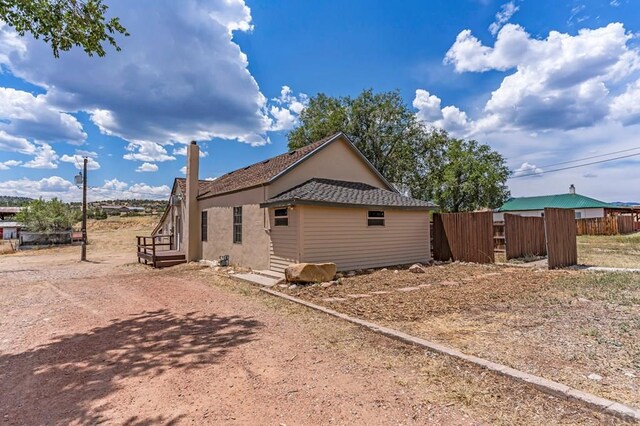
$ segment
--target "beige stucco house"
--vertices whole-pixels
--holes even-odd
[[[226,174],[212,181],[198,179],[199,148],[195,142],[188,146],[186,179],[175,179],[170,204],[153,234],[174,234],[174,249],[185,253],[187,260],[217,260],[222,256],[229,256],[229,263],[256,269],[282,272],[288,264],[302,262],[333,262],[343,271],[428,261],[430,257],[429,213],[435,206],[431,203],[403,196],[380,174],[344,134],[339,133],[320,141]]]

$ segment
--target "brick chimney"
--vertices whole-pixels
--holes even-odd
[[[199,227],[200,215],[198,209],[198,201],[197,201],[199,182],[199,148],[196,142],[192,141],[187,148],[186,191],[186,199],[185,203],[186,211],[186,217],[184,221],[184,244],[186,260],[191,261],[199,260]]]
[[[569,193],[575,195],[576,191],[575,190],[575,185],[573,184],[571,184],[569,188]]]

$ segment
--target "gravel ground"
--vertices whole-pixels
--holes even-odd
[[[93,233],[94,243],[89,250],[90,263],[77,262],[78,247],[0,256],[0,419],[7,425],[92,424],[100,423],[136,425],[165,424],[486,424],[601,424],[615,420],[447,358],[435,356],[306,309],[260,294],[255,288],[215,274],[211,269],[186,264],[158,272],[134,263],[134,255],[113,237],[113,229],[105,225],[103,231]]]
[[[343,285],[329,287],[313,286],[282,290],[292,295],[316,302],[351,315],[383,324],[432,340],[448,344],[461,350],[612,399],[640,407],[640,274],[612,274],[537,270],[529,268],[488,265],[450,264],[428,268],[425,274],[414,274],[406,270],[389,270],[343,279]]]

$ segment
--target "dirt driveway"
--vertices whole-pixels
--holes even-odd
[[[598,424],[615,420],[438,356],[433,356],[313,312],[258,294],[253,288],[216,275],[210,270],[186,265],[159,272],[130,263],[131,255],[120,251],[94,253],[98,263],[77,263],[76,248],[0,257],[0,421],[8,425],[81,424],[105,423],[134,425],[165,424],[476,424],[488,423],[519,424],[564,423]]]

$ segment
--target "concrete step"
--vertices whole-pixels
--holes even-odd
[[[256,284],[266,287],[272,287],[280,281],[280,279],[266,277],[266,276],[254,273],[239,273],[232,276],[237,278]]]
[[[269,278],[276,279],[280,280],[285,278],[284,274],[282,273],[277,272],[269,270],[254,270],[253,273],[256,274],[264,276]]]

